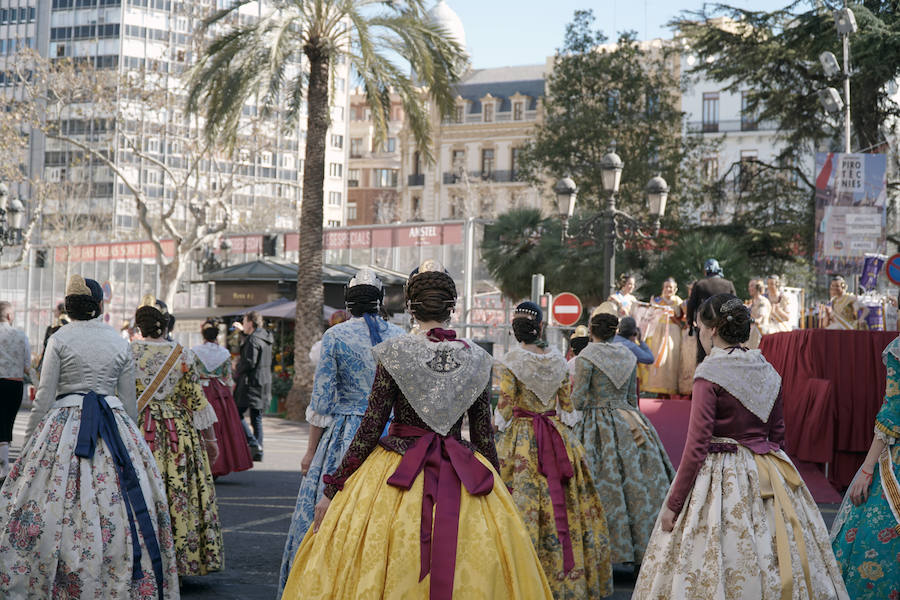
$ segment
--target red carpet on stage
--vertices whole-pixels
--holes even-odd
[[[641,411],[646,415],[655,428],[673,464],[677,469],[684,447],[688,428],[691,405],[690,400],[668,399],[651,399],[641,398],[640,403]],[[817,503],[839,503],[842,498],[829,483],[817,464],[794,460],[795,465]]]

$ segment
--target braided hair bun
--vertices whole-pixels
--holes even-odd
[[[162,336],[164,330],[168,325],[168,317],[154,306],[142,306],[135,312],[135,322],[144,338],[158,338]]]
[[[605,342],[611,340],[615,335],[618,328],[619,320],[617,316],[607,313],[597,313],[590,319],[590,330],[592,335],[596,338]]]
[[[717,329],[717,334],[727,343],[732,344],[740,344],[745,342],[749,339],[752,320],[749,308],[736,296],[729,294],[718,294],[711,297],[702,304],[699,310],[699,320],[708,327]]]
[[[213,319],[205,321],[201,327],[201,334],[205,341],[210,342],[215,342],[217,339],[220,332],[219,326],[219,322]]]
[[[419,321],[429,321],[446,322],[450,320],[450,314],[456,303],[457,293],[455,283],[449,274],[439,271],[424,271],[413,275],[408,281],[406,289],[406,297],[411,314]]]
[[[531,318],[524,316],[517,316],[512,321],[512,330],[517,341],[527,344],[533,344],[540,338],[541,323]]]

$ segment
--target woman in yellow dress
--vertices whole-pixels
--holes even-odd
[[[769,332],[773,333],[782,332],[787,332],[792,330],[792,326],[790,322],[790,297],[784,293],[782,288],[783,284],[779,276],[774,274],[768,276],[766,282],[767,290],[765,296],[769,301],[771,305],[771,311],[769,328]]]
[[[643,373],[641,391],[665,395],[677,395],[679,390],[679,378],[681,367],[682,322],[678,317],[681,313],[680,307],[683,301],[677,294],[677,283],[673,278],[669,278],[663,283],[661,295],[651,298],[651,306],[656,315],[648,331],[646,342],[652,351],[655,358],[654,364],[639,369],[639,376]]]
[[[572,406],[567,364],[563,356],[540,339],[543,315],[539,305],[524,301],[516,307],[512,327],[519,346],[512,348],[497,365],[500,382],[500,397],[494,419],[500,432],[497,446],[500,463],[500,473],[510,491],[528,530],[556,598],[599,598],[613,593],[608,533],[604,510],[591,478],[584,448],[571,430],[582,416]]]
[[[382,342],[373,348],[378,363],[366,413],[337,471],[324,477],[324,496],[315,507],[315,519],[297,551],[282,599],[394,599],[552,599],[552,594],[529,534],[500,475],[491,422],[491,356],[476,345],[445,329],[458,296],[452,278],[434,261],[426,261],[408,279],[406,294],[409,309],[417,323],[417,331]],[[461,438],[463,416],[468,415],[471,443]],[[394,419],[388,435],[378,440],[393,411]]]
[[[769,300],[763,294],[763,285],[761,280],[755,279],[751,279],[748,284],[748,292],[750,296],[749,306],[752,321],[750,335],[747,346],[751,349],[758,349],[763,336],[766,335],[772,331],[771,319],[772,313],[772,305]]]
[[[179,576],[203,575],[223,569],[224,564],[223,539],[219,520],[211,464],[217,458],[218,448],[213,425],[217,422],[216,413],[207,400],[192,365],[194,357],[179,345],[166,339],[170,319],[165,304],[148,295],[136,312],[135,321],[145,339],[133,341],[131,347],[136,367],[136,387],[138,398],[138,424],[163,476],[168,497]]]

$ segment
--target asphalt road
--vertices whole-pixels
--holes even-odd
[[[216,485],[225,545],[225,570],[202,577],[185,577],[182,581],[182,597],[191,600],[274,600],[284,544],[300,483],[299,464],[308,442],[307,425],[271,418],[264,418],[265,455],[263,462],[255,464],[253,469],[219,478]],[[614,572],[615,592],[612,598],[621,600],[630,599],[635,577],[629,569],[615,567]],[[17,456],[22,443],[28,412],[19,413],[14,431],[13,456]],[[830,526],[837,509],[837,505],[819,505],[826,522]]]

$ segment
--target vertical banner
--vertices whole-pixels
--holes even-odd
[[[867,253],[864,258],[864,262],[862,272],[859,281],[859,285],[867,292],[875,290],[880,272],[888,256],[881,254],[877,254]]]
[[[818,273],[821,277],[833,272],[848,276],[863,270],[866,255],[883,253],[885,247],[886,201],[886,182],[887,160],[885,154],[816,153],[816,247],[815,260]]]

